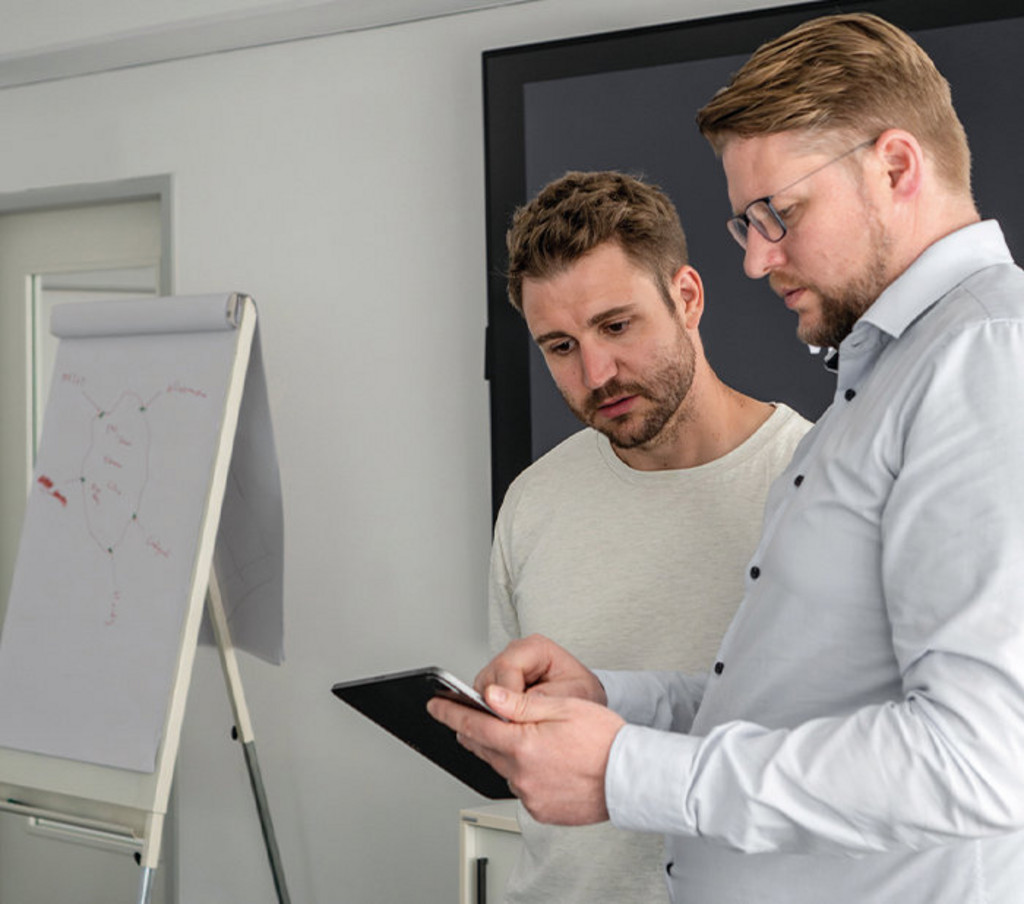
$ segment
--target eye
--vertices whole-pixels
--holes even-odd
[[[564,356],[570,353],[575,346],[574,340],[567,338],[548,343],[545,347],[545,353],[549,355],[560,356]]]
[[[618,335],[624,333],[628,328],[630,323],[629,319],[621,319],[608,322],[604,326],[605,331],[614,335]]]
[[[776,213],[781,220],[786,221],[790,219],[796,211],[798,205],[794,203],[795,204],[790,204],[781,208],[775,208]]]

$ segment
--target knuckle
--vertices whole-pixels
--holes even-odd
[[[514,716],[513,721],[526,723],[531,721],[534,718],[533,711],[535,707],[535,698],[524,694],[517,699],[514,711]]]

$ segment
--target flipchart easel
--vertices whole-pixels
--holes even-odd
[[[281,904],[289,904],[290,900],[257,757],[253,729],[214,559],[218,531],[256,327],[256,305],[245,295],[203,297],[194,301],[212,305],[220,300],[234,338],[229,347],[231,359],[204,506],[173,669],[173,678],[152,773],[122,768],[5,746],[0,747],[0,809],[101,837],[128,839],[137,848],[136,859],[141,867],[138,904],[148,904],[159,858],[189,685],[205,606],[220,657],[235,722],[234,735],[242,746],[278,899]],[[154,303],[175,304],[181,299],[159,299]],[[155,302],[114,302],[118,304],[151,304]]]

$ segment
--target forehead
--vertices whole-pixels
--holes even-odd
[[[522,286],[523,312],[532,333],[536,335],[539,327],[555,320],[591,318],[602,309],[645,302],[650,298],[660,301],[660,294],[656,283],[646,271],[631,260],[616,242],[606,242],[593,249],[566,267],[543,279],[525,277]]]

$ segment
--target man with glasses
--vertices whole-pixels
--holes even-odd
[[[698,123],[722,159],[746,274],[768,282],[797,317],[801,340],[838,349],[836,398],[771,490],[760,544],[748,567],[744,599],[706,679],[670,673],[592,673],[543,637],[513,645],[484,669],[477,681],[512,725],[432,705],[469,747],[496,766],[538,820],[573,823],[601,820],[668,834],[668,884],[676,901],[709,902],[1008,904],[1022,900],[1024,861],[1024,479],[1024,275],[1012,261],[997,223],[980,221],[970,190],[968,146],[944,80],[916,42],[879,18],[861,13],[816,19],[763,46],[699,114]]]

